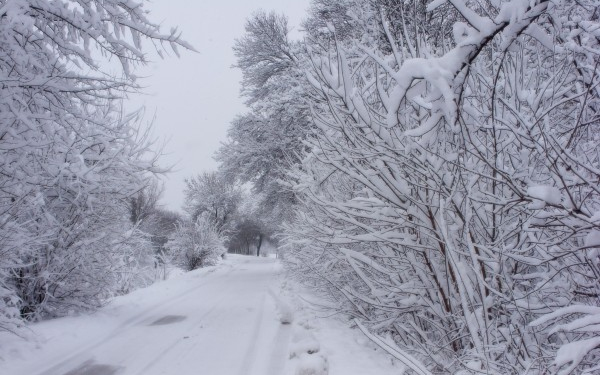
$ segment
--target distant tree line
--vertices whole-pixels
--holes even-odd
[[[205,225],[211,226],[218,232],[224,246],[229,252],[247,255],[261,255],[262,244],[268,240],[274,241],[271,237],[273,230],[270,218],[260,211],[257,198],[240,187],[238,183],[220,170],[215,172],[205,172],[186,180],[185,201],[184,208],[190,223],[201,222]]]

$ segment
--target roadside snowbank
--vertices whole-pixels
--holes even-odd
[[[350,321],[340,316],[328,316],[329,312],[318,309],[319,300],[312,292],[292,281],[282,280],[280,298],[287,301],[294,311],[290,349],[290,362],[285,375],[383,375],[392,374],[399,375],[404,372],[404,366],[370,342],[359,330],[350,328]]]

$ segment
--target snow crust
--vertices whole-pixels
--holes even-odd
[[[543,185],[537,185],[535,186],[529,186],[527,190],[527,194],[533,198],[541,201],[541,206],[536,208],[543,208],[544,204],[561,205],[561,194],[559,189],[555,187]]]
[[[589,232],[584,241],[585,247],[600,247],[600,231],[598,230],[593,230]]]

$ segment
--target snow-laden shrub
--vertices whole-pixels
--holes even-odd
[[[341,2],[320,0],[307,24],[306,55],[295,54],[312,88],[306,93],[312,113],[313,131],[304,144],[311,150],[289,174],[298,201],[296,221],[287,225],[287,259],[293,272],[309,285],[327,292],[336,309],[357,318],[370,332],[387,339],[379,345],[416,373],[489,374],[547,374],[596,373],[600,372],[599,263],[596,252],[600,247],[600,153],[598,68],[600,64],[598,0],[579,2],[539,0],[483,1],[399,1]]]
[[[4,330],[11,332],[16,332],[20,327],[22,323],[20,319],[19,314],[18,304],[19,300],[17,296],[11,290],[0,285],[0,331]]]
[[[23,255],[8,272],[6,282],[7,288],[12,294],[9,299],[17,302],[20,317],[27,320],[39,320],[45,318],[62,316],[80,310],[92,310],[103,305],[114,295],[125,294],[136,288],[147,285],[154,280],[154,258],[149,236],[130,226],[126,220],[110,215],[112,222],[99,216],[90,215],[69,228],[71,232],[55,230],[46,232],[52,235],[53,242],[39,245],[31,252]]]
[[[116,293],[121,294],[126,294],[138,288],[147,286],[153,283],[158,276],[155,270],[157,263],[154,252],[150,235],[137,229],[132,229],[124,234],[115,244],[114,252],[117,257],[116,267]]]
[[[223,238],[217,229],[217,227],[206,215],[202,215],[194,222],[183,222],[178,225],[174,234],[166,245],[167,249],[174,259],[174,263],[184,269],[189,271],[206,266],[214,265],[218,260],[226,251]]]

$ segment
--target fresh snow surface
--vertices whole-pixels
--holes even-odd
[[[94,314],[61,318],[31,325],[26,340],[4,332],[0,334],[0,375],[184,375],[188,374],[233,375],[331,375],[402,374],[402,367],[366,340],[359,331],[350,329],[340,318],[326,318],[304,301],[312,296],[294,283],[285,280],[281,266],[276,259],[229,255],[220,265],[187,273],[116,299],[107,306]]]
[[[527,194],[534,198],[550,204],[558,205],[561,204],[561,194],[559,189],[555,187],[549,186],[545,186],[541,185],[539,186],[530,186],[527,190]]]

